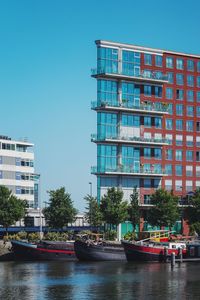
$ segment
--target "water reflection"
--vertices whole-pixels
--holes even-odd
[[[113,262],[86,263],[74,262],[49,262],[33,263],[29,262],[23,263],[17,262],[2,262],[0,265],[0,299],[8,300],[12,299],[29,300],[40,300],[46,299],[50,300],[61,299],[80,299],[109,300],[114,299],[118,300],[121,299],[125,300],[132,299],[165,299],[200,299],[199,265],[195,263],[176,265],[172,271],[170,264],[141,264]]]

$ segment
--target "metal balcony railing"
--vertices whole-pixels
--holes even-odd
[[[121,72],[118,70],[110,70],[106,68],[92,68],[91,71],[91,75],[94,76],[106,74],[113,75],[118,75],[130,77],[141,79],[155,80],[160,81],[168,81],[168,76],[165,74],[160,74],[162,73],[152,71],[151,73],[148,73],[144,71],[136,72],[131,72],[131,75],[129,71],[130,70],[121,71]]]
[[[108,101],[99,101],[101,102],[93,101],[91,103],[91,107],[92,109],[108,107],[124,108],[136,110],[154,112],[161,112],[168,113],[168,104],[156,105],[155,103],[149,104],[134,105],[134,104],[129,102],[129,101],[122,100],[122,102],[121,103],[117,102],[113,102],[109,103]]]
[[[109,140],[114,140],[124,142],[128,141],[126,142],[142,143],[149,144],[153,143],[158,144],[169,144],[169,140],[165,139],[148,138],[140,137],[128,137],[113,135],[115,136],[107,136],[103,135],[91,134],[91,141],[94,142],[98,142]]]
[[[126,173],[138,175],[155,175],[162,176],[166,175],[165,171],[163,170],[154,168],[153,164],[151,169],[145,169],[144,167],[138,168],[134,168],[126,166],[119,166],[115,168],[102,167],[92,166],[91,168],[91,172],[92,174],[111,173]]]

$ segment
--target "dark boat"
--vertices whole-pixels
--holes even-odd
[[[186,242],[167,242],[163,243],[153,242],[146,242],[140,241],[138,242],[122,241],[124,248],[127,260],[130,261],[154,262],[160,262],[170,260],[172,252],[173,253],[175,253],[175,258],[180,258],[181,251],[184,258],[186,254]]]
[[[14,241],[11,241],[14,259],[27,260],[64,260],[69,261],[76,260],[76,258],[74,250],[74,243],[72,242],[59,242],[45,241],[41,241],[38,243],[31,243],[20,241],[12,240]]]
[[[124,249],[121,243],[111,242],[104,242],[106,241],[97,242],[89,240],[79,240],[75,241],[74,246],[75,253],[77,257],[80,261],[121,261],[126,260]]]

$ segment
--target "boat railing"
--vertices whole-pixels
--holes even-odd
[[[146,241],[148,241],[154,238],[156,238],[165,237],[167,233],[168,235],[168,236],[172,233],[176,231],[163,231],[165,232],[160,232],[157,234],[154,235],[156,236],[151,236],[142,240],[136,241],[135,243],[139,244],[137,243],[142,243]],[[149,231],[149,233],[154,233],[151,231]]]

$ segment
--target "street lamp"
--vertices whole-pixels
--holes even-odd
[[[89,182],[90,188],[90,195],[92,198],[92,182]]]

